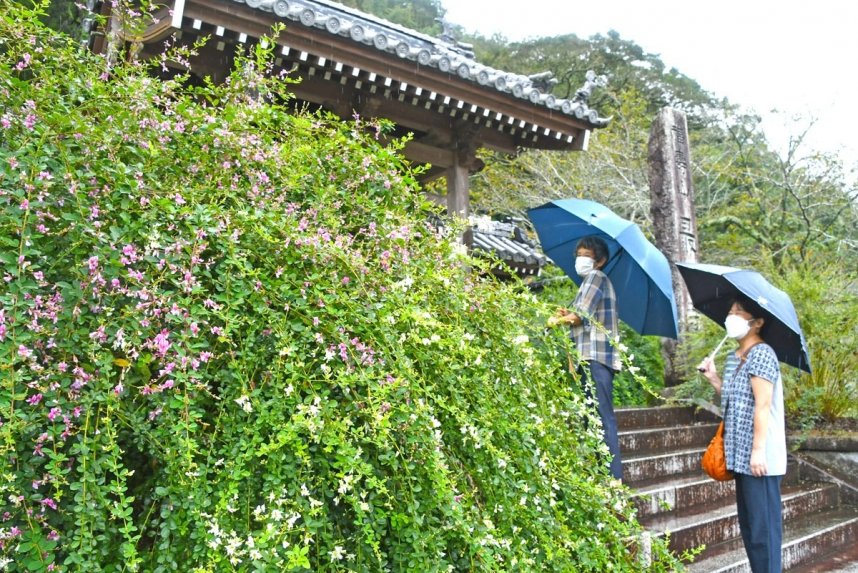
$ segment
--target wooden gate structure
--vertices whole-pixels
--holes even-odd
[[[586,101],[597,80],[592,73],[572,99],[561,99],[549,93],[552,81],[545,73],[527,77],[478,64],[470,47],[455,41],[446,30],[438,39],[333,2],[320,0],[169,0],[149,24],[132,30],[122,25],[122,18],[110,17],[106,29],[92,34],[91,49],[104,53],[112,42],[122,42],[136,58],[150,58],[163,52],[166,39],[188,44],[207,36],[209,40],[190,61],[191,74],[221,82],[232,70],[236,54],[261,41],[278,22],[286,25],[276,40],[276,65],[301,81],[290,88],[300,104],[324,108],[345,119],[355,116],[387,118],[395,123],[399,134],[414,133],[403,153],[412,163],[432,165],[422,176],[423,182],[442,176],[446,177],[448,214],[470,215],[468,176],[482,167],[475,151],[485,148],[512,154],[526,148],[553,150],[585,150],[591,130],[608,124]],[[110,1],[99,8],[104,16],[110,16]],[[185,71],[177,62],[175,69]]]

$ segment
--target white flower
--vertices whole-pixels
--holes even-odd
[[[345,551],[343,547],[337,545],[333,550],[329,552],[330,557],[332,562],[342,560],[345,556]]]
[[[406,291],[413,285],[414,281],[411,277],[407,277],[393,284],[393,287],[399,290]]]
[[[507,465],[507,461],[502,458],[499,458],[498,461],[498,466],[500,469],[504,469]]]
[[[246,413],[251,413],[253,410],[252,405],[248,396],[244,395],[234,400]]]
[[[467,256],[468,252],[468,249],[466,245],[462,243],[456,243],[452,245],[451,254],[451,258],[461,258]]]
[[[521,334],[515,337],[512,342],[516,345],[520,345],[527,344],[529,341],[529,337],[526,335]]]
[[[284,388],[284,392],[287,396],[291,395],[294,391],[294,388],[292,384],[290,384]]]

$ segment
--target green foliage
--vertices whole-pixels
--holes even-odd
[[[788,369],[785,386],[785,405],[792,420],[798,425],[807,426],[820,421],[830,421],[843,417],[858,417],[858,355],[855,351],[858,346],[858,275],[854,269],[844,269],[831,265],[831,261],[825,258],[782,268],[778,283],[792,298],[808,342],[812,368],[812,374],[803,374],[793,369]]]
[[[84,40],[84,24],[85,12],[79,8],[77,0],[53,0],[48,3],[41,0],[37,2],[30,0],[14,0],[25,6],[41,5],[44,11],[40,16],[41,21],[46,25],[56,30],[64,33],[75,39],[80,40]],[[86,2],[81,2],[81,4],[86,4]]]
[[[33,12],[0,0],[0,354],[0,513],[4,514],[0,559],[8,571],[42,570],[73,571],[672,571],[681,566],[657,540],[648,566],[626,550],[640,532],[625,490],[611,485],[599,454],[604,447],[582,397],[563,380],[567,337],[541,328],[552,310],[521,290],[497,284],[447,236],[432,227],[397,147],[377,143],[384,124],[287,114],[288,84],[268,74],[269,53],[259,47],[222,86],[193,87],[181,78],[159,82],[142,63],[106,66],[105,60],[80,53],[75,43],[38,25]]]

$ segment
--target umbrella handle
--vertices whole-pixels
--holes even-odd
[[[726,341],[729,337],[729,335],[725,335],[724,337],[708,357],[711,361],[715,357],[722,346]],[[699,372],[704,372],[705,370],[701,368],[697,368]]]

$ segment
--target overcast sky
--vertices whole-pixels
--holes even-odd
[[[614,30],[649,53],[657,54],[664,63],[698,82],[704,89],[762,115],[767,136],[776,150],[786,149],[789,134],[800,130],[787,121],[796,114],[817,120],[808,137],[812,149],[839,152],[849,167],[858,166],[858,2],[843,0],[817,0],[813,2],[793,0],[723,0],[703,3],[686,0],[604,0],[585,2],[571,0],[442,0],[449,21],[485,35],[500,33],[512,40],[573,33],[582,38]],[[773,108],[781,111],[776,115],[769,113]]]

